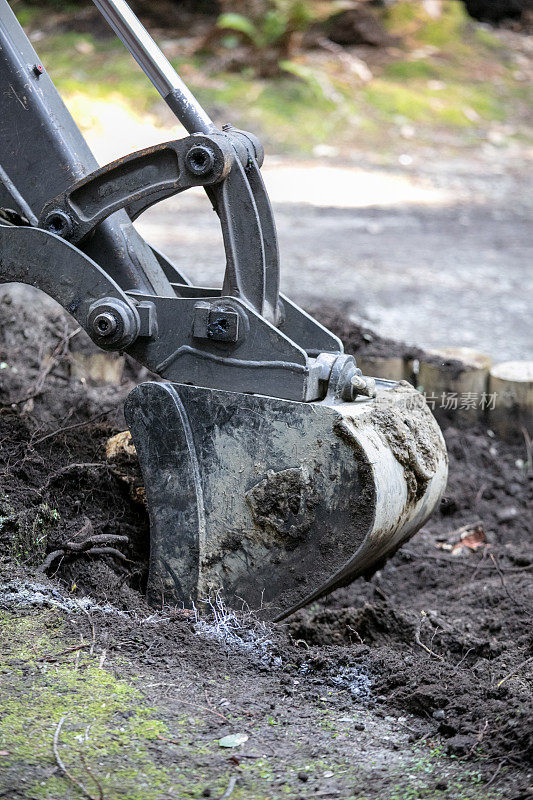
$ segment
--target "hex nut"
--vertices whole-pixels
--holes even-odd
[[[119,298],[107,297],[97,301],[90,306],[87,321],[87,330],[94,342],[103,349],[116,350],[126,349],[139,335],[140,325],[139,315],[133,307]]]

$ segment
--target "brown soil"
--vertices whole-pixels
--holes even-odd
[[[232,718],[242,720],[251,737],[245,753],[230,755],[242,786],[248,780],[239,765],[263,750],[274,755],[268,796],[366,798],[370,800],[501,798],[508,800],[531,797],[533,634],[532,473],[527,471],[525,446],[497,440],[481,427],[465,430],[450,425],[445,432],[450,458],[450,482],[439,509],[423,530],[367,582],[360,580],[276,626],[260,629],[268,644],[259,646],[254,618],[244,620],[241,634],[250,647],[222,638],[197,636],[189,614],[168,608],[164,622],[141,626],[133,619],[95,613],[99,642],[111,659],[120,656],[122,668],[142,677],[150,703],[164,707],[170,721],[179,702],[191,702],[204,721],[203,738],[235,732],[235,727],[211,710],[227,698]],[[105,441],[124,426],[121,403],[137,377],[131,364],[120,388],[94,387],[69,375],[69,338],[75,329],[60,310],[3,296],[0,300],[0,567],[1,583],[38,580],[67,594],[75,592],[149,615],[144,599],[149,532],[145,506],[133,500],[129,485],[105,459]],[[398,768],[408,770],[414,751],[433,752],[442,747],[441,775],[429,771],[416,793],[398,792]],[[124,554],[66,552],[45,575],[40,569],[48,554],[87,537],[93,536],[128,536],[115,547]],[[402,350],[344,320],[342,331],[348,350],[373,347],[379,354]],[[322,761],[360,766],[359,778],[351,772],[287,772],[286,765]],[[227,762],[227,756],[198,756],[199,794]],[[488,541],[473,551],[465,547],[453,554],[449,548],[460,540],[461,528],[479,523]],[[362,722],[351,723],[351,734],[333,735],[323,722],[325,707],[340,722],[356,710]],[[476,767],[480,784],[470,791],[458,788],[457,775]],[[165,682],[180,673],[187,686],[174,702]],[[160,742],[158,759],[180,759],[184,752]],[[28,797],[14,788],[12,797]]]
[[[338,336],[344,344],[346,353],[356,356],[382,358],[401,358],[406,361],[416,359],[423,360],[427,363],[438,365],[440,369],[446,370],[452,378],[457,378],[464,370],[464,363],[455,359],[445,359],[441,356],[412,345],[380,336],[376,332],[364,325],[350,321],[348,316],[335,306],[329,305],[323,305],[313,310],[313,314],[319,322]]]
[[[336,306],[327,304],[312,309],[313,316],[323,325],[328,328],[340,338],[344,345],[345,352],[355,356],[362,355],[369,357],[395,357],[409,359],[419,358],[423,353],[421,349],[413,346],[409,346],[401,342],[382,337],[375,333],[371,328],[352,322],[346,314]]]

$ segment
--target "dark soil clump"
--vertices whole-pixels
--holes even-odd
[[[302,610],[289,624],[294,636],[316,644],[360,643],[370,647],[368,661],[376,678],[376,691],[386,697],[387,704],[435,721],[450,753],[469,757],[481,751],[514,764],[533,758],[533,700],[531,690],[533,671],[533,550],[531,546],[533,498],[533,476],[524,470],[525,448],[491,438],[482,427],[466,430],[450,427],[445,432],[450,461],[450,479],[439,510],[426,525],[369,583],[357,582],[325,599],[317,611]],[[461,530],[479,522],[488,542],[473,552],[464,547],[457,555],[448,548],[460,540]]]
[[[414,346],[379,336],[375,331],[348,318],[344,313],[333,306],[324,305],[312,310],[314,317],[323,325],[339,337],[344,344],[345,352],[356,357],[360,355],[376,357],[396,357],[408,359],[420,358],[424,351]]]
[[[128,378],[121,387],[95,386],[70,376],[70,347],[74,338],[83,335],[63,312],[37,296],[32,304],[24,304],[6,295],[0,300],[0,428],[0,547],[3,553],[30,570],[42,568],[47,554],[65,550],[50,566],[48,572],[81,594],[87,592],[102,600],[109,599],[123,608],[139,605],[146,578],[149,541],[149,524],[145,507],[131,499],[128,484],[106,459],[105,445],[109,437],[125,427],[122,411],[122,399],[133,384]],[[95,537],[95,548],[121,541],[118,555],[76,551],[76,546]]]

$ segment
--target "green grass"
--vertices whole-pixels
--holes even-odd
[[[512,66],[505,47],[492,32],[468,19],[460,0],[447,0],[438,21],[428,17],[419,1],[394,3],[384,12],[387,29],[399,39],[397,54],[377,69],[374,78],[364,86],[343,72],[333,56],[310,66],[304,56],[286,65],[281,77],[267,81],[254,78],[251,70],[223,74],[210,72],[209,61],[199,56],[173,62],[204,105],[219,112],[223,120],[257,131],[271,150],[309,152],[318,144],[327,143],[340,147],[357,143],[364,146],[402,147],[399,125],[406,121],[416,126],[416,139],[431,142],[437,130],[449,130],[461,145],[468,146],[479,138],[477,132],[496,122],[509,121],[517,128],[516,138],[528,140],[527,127],[522,122],[531,103],[531,90],[512,79]],[[154,109],[160,98],[121,44],[113,39],[96,39],[88,34],[66,33],[47,37],[37,45],[41,58],[83,129],[98,124],[95,100],[125,105],[132,114],[142,115]],[[40,12],[21,5],[16,8],[23,22],[37,26]]]
[[[102,657],[98,621],[96,649],[70,650],[80,643],[62,612],[44,609],[25,612],[0,611],[0,795],[7,795],[23,776],[27,796],[40,800],[55,800],[81,796],[57,767],[54,751],[54,736],[62,719],[64,723],[57,738],[57,752],[71,774],[97,798],[98,792],[91,774],[100,782],[105,800],[159,800],[164,797],[200,798],[208,786],[213,797],[222,796],[236,768],[220,755],[219,734],[213,730],[201,707],[183,710],[170,699],[160,698],[160,706],[151,706],[143,692],[148,678],[137,673],[134,665],[110,650],[106,661]],[[309,738],[286,727],[291,723],[290,714],[281,718],[267,717],[250,729],[251,747],[257,747],[274,732],[280,743],[290,734],[294,745],[289,756],[280,757],[277,752],[241,763],[232,800],[272,800],[280,795],[301,798],[303,789],[294,779],[295,773],[307,772],[311,786],[330,770],[358,800],[371,800],[365,789],[375,783],[372,761],[362,763],[324,751],[320,757],[309,757]],[[379,797],[385,800],[504,800],[497,789],[486,791],[474,763],[464,764],[445,755],[439,745],[405,745],[403,760],[392,765]],[[324,707],[311,725],[331,732],[331,738],[347,735],[338,711]],[[450,789],[440,793],[432,787],[444,777]],[[237,726],[243,721],[228,714]],[[274,780],[277,787],[276,794],[271,793]]]
[[[504,106],[501,100],[493,95],[490,85],[480,84],[476,86],[463,85],[456,83],[447,86],[446,90],[434,90],[427,82],[413,81],[408,85],[377,79],[364,89],[364,97],[367,103],[387,121],[398,114],[410,121],[442,126],[459,127],[472,127],[476,115],[485,122],[493,120],[503,120],[505,116]],[[472,120],[471,110],[476,112]]]
[[[442,12],[438,19],[431,18],[424,9],[423,4],[415,0],[391,4],[387,9],[384,18],[388,30],[392,35],[404,38],[410,37],[418,43],[440,48],[462,44],[471,23],[462,3],[455,0],[447,0],[442,5]]]
[[[53,737],[60,720],[64,718],[60,739],[60,754],[73,775],[94,790],[94,785],[83,766],[83,760],[99,778],[108,800],[119,800],[125,791],[131,800],[158,800],[158,790],[167,774],[155,764],[148,748],[149,742],[166,732],[166,726],[142,700],[142,695],[136,687],[99,666],[98,657],[80,653],[76,663],[76,653],[67,654],[50,663],[39,659],[79,644],[66,638],[61,619],[53,612],[43,612],[36,616],[22,617],[5,613],[0,614],[0,634],[3,644],[0,683],[0,773],[18,765],[24,776],[34,775],[36,779],[31,793],[33,797],[51,800],[66,796],[68,781],[63,777],[51,774],[50,766],[55,763],[53,752]],[[117,761],[122,769],[117,772]]]

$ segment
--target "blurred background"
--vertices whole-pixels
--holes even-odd
[[[499,360],[532,358],[531,311],[533,300],[531,209],[533,22],[533,0],[204,0],[136,0],[130,3],[181,75],[218,124],[229,122],[260,135],[267,153],[263,172],[276,214],[280,240],[283,291],[307,308],[329,305],[389,336],[427,347],[450,345],[473,346]],[[185,135],[183,130],[91,2],[10,2],[101,164],[140,147]],[[218,222],[201,190],[193,190],[153,207],[137,222],[138,230],[200,284],[220,286],[224,264]]]

